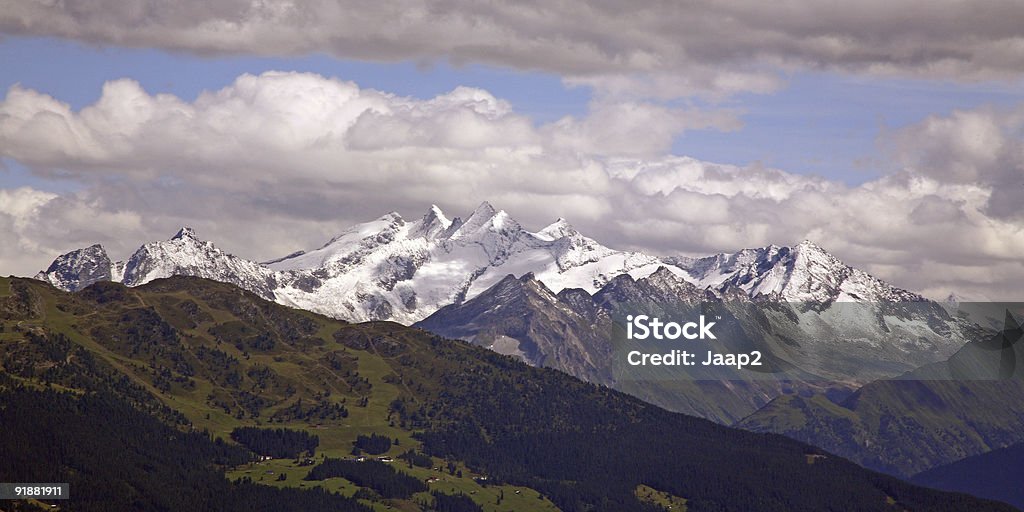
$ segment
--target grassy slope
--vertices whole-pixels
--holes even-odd
[[[1021,476],[1024,471],[1024,443],[1019,443],[1011,446],[961,460],[948,465],[938,467],[914,476],[912,481],[932,488],[969,492],[976,495],[1004,501],[1018,507],[1024,507],[1024,488],[1021,484]]]
[[[779,397],[751,416],[739,422],[739,426],[755,431],[779,433],[826,449],[870,468],[898,475],[908,476],[937,466],[1024,440],[1024,380],[1015,378],[1003,381],[978,381],[902,380],[880,381],[866,385],[838,405],[819,395],[808,398],[793,396]]]
[[[658,490],[646,485],[639,485],[635,490],[636,496],[642,501],[659,506],[664,509],[679,512],[685,512],[687,508],[685,499]]]
[[[70,351],[66,362],[35,358],[25,350],[29,332],[51,337],[61,335],[91,353],[116,375],[126,375],[133,386],[122,389],[141,406],[156,410],[150,399],[182,414],[190,425],[224,437],[234,428],[249,424],[310,430],[322,439],[317,455],[344,456],[358,434],[380,433],[400,440],[390,455],[418,446],[407,418],[388,413],[397,398],[435,430],[435,441],[458,441],[461,427],[478,420],[497,444],[474,442],[448,445],[475,460],[474,466],[508,470],[514,479],[539,483],[564,494],[575,485],[618,485],[608,474],[649,475],[651,486],[689,500],[695,508],[742,508],[723,499],[743,490],[736,503],[759,503],[778,510],[791,502],[807,508],[810,499],[833,501],[845,492],[879,510],[899,509],[884,505],[893,496],[924,504],[941,498],[962,510],[980,509],[970,498],[929,494],[883,476],[869,474],[840,459],[830,457],[813,464],[802,462],[812,448],[779,438],[729,430],[701,420],[670,413],[552,371],[526,367],[477,347],[444,341],[418,330],[387,323],[351,325],[269,303],[229,285],[190,278],[174,278],[131,289],[104,283],[72,296],[32,280],[16,280],[11,296],[0,300],[0,357],[14,378],[36,380],[46,371],[75,365]],[[475,475],[462,464],[463,478],[422,469],[410,470],[416,477],[441,476],[431,488],[465,493],[487,510],[546,510],[554,507],[532,490],[514,486],[482,487],[472,480]],[[307,469],[283,460],[236,468],[231,477],[248,476],[261,483],[297,487],[321,484],[300,479]],[[347,417],[273,420],[274,415],[293,409],[301,398],[304,405],[345,406]],[[580,436],[632,446],[594,451],[594,445],[580,446]],[[520,442],[554,452],[541,457],[515,451]],[[330,479],[321,485],[347,493],[356,488],[340,479]],[[415,502],[393,500],[375,507],[415,510]],[[832,495],[806,495],[803,486],[832,486]],[[638,461],[622,456],[630,449],[647,452]],[[645,444],[650,440],[672,440],[657,451]],[[256,335],[268,335],[274,343],[260,345]],[[545,473],[565,475],[547,479],[529,475]],[[280,483],[267,471],[289,475]],[[696,475],[681,482],[672,480],[678,475]],[[574,450],[596,460],[574,458]],[[605,480],[589,479],[602,470]],[[495,503],[500,492],[506,497],[500,506]],[[590,431],[578,431],[581,420]]]
[[[281,340],[273,350],[245,354],[230,343],[217,343],[208,330],[216,325],[240,320],[239,316],[211,303],[240,299],[239,291],[228,285],[206,282],[214,290],[209,301],[196,300],[191,291],[176,284],[165,287],[159,285],[123,290],[141,308],[154,308],[163,317],[171,320],[191,354],[200,346],[223,351],[238,360],[241,374],[259,365],[271,366],[277,378],[299,389],[293,396],[270,392],[280,401],[262,409],[257,419],[247,412],[240,418],[210,403],[207,398],[211,393],[236,394],[240,391],[216,382],[216,377],[199,369],[192,378],[194,388],[173,382],[169,390],[162,391],[155,386],[148,354],[132,354],[116,343],[103,343],[89,332],[97,325],[115,322],[121,308],[108,311],[31,281],[17,280],[27,285],[38,302],[40,313],[29,319],[5,322],[5,330],[0,335],[0,351],[20,341],[23,332],[35,329],[64,334],[73,342],[89,350],[116,371],[125,375],[168,407],[183,414],[195,429],[207,429],[216,436],[227,439],[234,428],[242,426],[274,426],[308,431],[321,439],[316,456],[344,457],[349,453],[358,434],[381,433],[401,442],[388,453],[393,456],[419,445],[407,431],[389,423],[388,405],[403,392],[400,385],[384,377],[395,374],[388,362],[371,350],[354,350],[334,340],[333,334],[340,329],[362,329],[296,309],[289,312],[308,319],[316,325],[316,332],[309,336],[323,343],[318,346],[293,346]],[[483,487],[472,479],[477,475],[463,467],[463,476],[444,475],[429,487],[433,490],[467,494],[487,511],[557,510],[549,501],[541,499],[535,490],[509,485]],[[260,483],[276,486],[303,487],[321,486],[350,496],[358,488],[340,478],[319,482],[302,481],[309,468],[296,465],[292,460],[272,460],[229,471],[229,478],[251,477]],[[329,390],[331,403],[346,403],[348,418],[334,420],[268,422],[270,415],[300,399],[309,400]],[[354,391],[338,383],[344,379],[321,358],[329,352],[345,352],[357,359],[358,375],[370,382],[367,391]],[[186,322],[175,308],[187,300],[198,304],[202,321]],[[419,509],[398,499],[374,505],[383,510],[389,506],[410,510]],[[408,469],[401,463],[401,470],[425,479],[440,474],[419,468]],[[11,278],[0,278],[0,297],[11,297]],[[287,480],[280,482],[274,479],[281,472],[288,474]],[[368,399],[365,408],[355,405],[362,398]],[[34,384],[33,379],[14,377],[23,382]],[[498,494],[504,492],[501,505],[496,504]],[[426,493],[416,498],[428,499]]]

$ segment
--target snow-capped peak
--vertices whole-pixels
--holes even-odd
[[[193,228],[185,226],[181,228],[170,240],[178,240],[187,238],[198,241],[198,238]]]
[[[534,248],[541,242],[528,232],[504,210],[495,211],[491,205],[485,202],[457,229],[448,237],[447,246],[451,248],[456,247],[478,246],[483,249],[490,266],[500,265],[506,261],[509,256],[527,249]]]
[[[478,232],[490,222],[497,212],[488,202],[485,201],[480,204],[466,220],[450,235],[449,239],[454,240],[464,239]]]
[[[100,244],[95,244],[85,248],[75,250],[62,255],[55,259],[47,269],[38,273],[36,278],[50,283],[59,288],[74,291],[84,288],[95,282],[112,279],[113,265],[109,259],[105,250]]]
[[[486,200],[481,202],[471,215],[471,217],[478,215],[483,215],[488,217],[493,216],[496,212],[495,208]]]
[[[142,246],[124,263],[113,264],[120,281],[129,286],[141,285],[156,279],[180,275],[196,276],[234,284],[254,292],[266,298],[273,298],[273,289],[276,285],[271,271],[255,262],[243,259],[224,252],[217,248],[211,242],[199,240],[191,228],[182,228],[171,240],[148,243]]]
[[[823,248],[820,246],[809,240],[804,240],[792,247],[792,252],[796,255],[806,258],[822,261],[834,262],[835,261],[840,261]],[[769,246],[769,248],[773,248],[775,246]]]
[[[452,221],[448,219],[440,208],[436,205],[431,205],[430,209],[424,215],[420,220],[418,225],[411,236],[421,236],[428,239],[434,239],[443,236],[452,225]]]
[[[449,226],[451,222],[446,216],[442,210],[436,205],[432,204],[427,214],[424,215],[424,219],[430,219],[437,222],[445,227]]]
[[[271,269],[281,271],[312,269],[319,268],[331,263],[349,258],[356,254],[364,252],[370,247],[389,243],[395,239],[396,235],[406,224],[403,218],[396,212],[391,212],[372,221],[357,224],[343,231],[318,249],[306,252],[296,252],[294,256],[269,261],[266,265]]]
[[[199,240],[193,230],[185,226],[170,240],[145,244],[125,263],[111,263],[100,246],[95,246],[63,255],[37,276],[65,289],[77,289],[97,280],[121,281],[130,286],[173,275],[192,275],[233,283],[282,303],[353,321],[384,319],[413,323],[443,306],[469,300],[509,274],[524,275],[530,272],[554,294],[570,287],[594,293],[617,276],[625,274],[636,280],[651,276],[651,282],[668,289],[685,280],[710,293],[741,293],[750,296],[776,296],[786,300],[878,300],[883,297],[913,297],[845,264],[808,240],[791,247],[771,246],[700,258],[666,258],[612,249],[584,236],[563,218],[533,234],[506,213],[483,201],[463,223],[457,216],[451,220],[435,204],[416,221],[406,222],[396,211],[367,222],[350,226],[317,250],[299,251],[262,265],[224,253],[209,242]]]
[[[518,227],[518,223],[513,220],[504,210],[499,210],[490,220],[490,226],[495,229],[498,230],[513,226]]]
[[[827,302],[832,301],[874,301],[898,299],[903,300],[917,300],[919,296],[894,287],[847,265],[818,245],[807,240],[790,247],[769,246],[756,249],[746,249],[730,254],[724,253],[694,260],[686,264],[681,264],[695,283],[702,288],[709,287],[716,290],[739,289],[751,296],[776,296],[787,301]]]
[[[541,239],[549,241],[556,240],[563,237],[579,235],[579,232],[566,220],[560,217],[554,222],[541,230],[534,235]]]
[[[788,273],[786,282],[781,286],[775,286],[773,290],[764,289],[762,293],[780,292],[787,300],[814,301],[822,301],[833,299],[839,295],[841,286],[850,275],[852,269],[822,248],[811,242],[805,240],[795,246],[791,253],[791,263],[787,266]]]

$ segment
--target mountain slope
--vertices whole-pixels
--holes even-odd
[[[554,368],[588,381],[610,386],[665,408],[726,423],[731,423],[758,408],[780,392],[776,383],[736,382],[726,384],[718,381],[691,379],[619,379],[616,346],[611,337],[614,315],[620,302],[635,305],[653,313],[657,307],[666,307],[675,301],[688,300],[698,303],[712,294],[699,290],[663,267],[647,277],[636,280],[625,274],[614,278],[594,296],[581,289],[565,289],[555,295],[531,274],[516,278],[510,275],[493,287],[462,304],[447,306],[415,325],[444,336],[461,339],[518,357],[532,365]]]
[[[497,285],[460,304],[447,305],[419,323],[419,327],[518,356],[529,363],[559,369],[577,377],[614,387],[666,408],[730,424],[747,416],[782,394],[845,393],[876,378],[897,375],[947,354],[976,332],[969,323],[953,317],[936,304],[915,298],[917,302],[782,302],[777,291],[751,299],[740,287],[728,284],[723,291],[699,288],[668,267],[662,267],[640,280],[625,274],[615,277],[593,295],[582,289],[564,289],[555,295],[530,273],[517,279],[509,275]],[[627,351],[664,352],[690,346],[672,342],[629,343],[622,339],[625,319],[630,313],[686,321],[703,315],[716,317],[718,340],[705,340],[690,349],[734,354],[757,349],[772,366],[757,372],[707,372],[703,366],[659,370],[626,366]]]
[[[145,244],[132,255],[123,266],[123,272],[119,281],[129,286],[135,286],[147,283],[157,279],[180,275],[185,275],[210,279],[232,284],[254,292],[264,298],[272,298],[277,284],[272,273],[258,264],[221,251],[210,242],[199,240],[194,231],[189,228],[183,228],[170,240]]]
[[[870,383],[837,404],[822,396],[781,396],[737,425],[754,431],[780,433],[839,454],[870,468],[906,476],[1024,440],[1024,381],[1019,372],[1011,376],[1000,376],[999,368],[1006,355],[1016,358],[1016,368],[1024,368],[1024,355],[1012,350],[989,350],[989,341],[983,339],[967,344],[946,361],[929,365],[899,377]]]
[[[787,302],[839,302],[852,301],[871,302],[894,301],[908,302],[922,300],[919,295],[892,286],[860,270],[849,266],[810,241],[804,241],[793,247],[770,246],[763,248],[742,250],[736,253],[715,255],[686,262],[682,265],[687,270],[690,280],[702,288],[709,287],[716,289],[736,287],[746,292],[751,296],[774,295]]]
[[[607,384],[611,382],[610,370],[605,363],[611,351],[611,345],[591,328],[597,319],[563,304],[559,297],[531,274],[527,274],[518,279],[510,275],[483,293],[458,306],[452,305],[446,306],[430,317],[415,325],[446,337],[464,339],[504,354],[516,356],[532,365],[556,368],[588,381]]]
[[[367,512],[373,510],[350,498],[325,493],[318,490],[279,489],[245,482],[228,482],[215,465],[248,463],[252,454],[240,447],[216,443],[200,432],[183,433],[138,410],[107,392],[83,395],[18,387],[12,381],[0,386],[0,450],[4,455],[0,461],[0,478],[6,481],[69,482],[70,501],[53,501],[55,505],[71,504],[78,511],[134,510],[139,511],[192,510],[249,511],[255,510]]]
[[[563,510],[650,510],[635,497],[640,484],[686,500],[691,510],[900,510],[1011,510],[1005,506],[961,495],[927,490],[875,473],[786,438],[734,430],[653,407],[631,397],[548,370],[531,367],[490,351],[389,322],[353,325],[278,306],[227,284],[176,276],[131,289],[115,284],[98,284],[71,295],[32,280],[0,279],[0,355],[5,383],[107,391],[141,410],[184,426],[208,428],[217,436],[237,426],[264,421],[306,430],[322,437],[317,455],[343,456],[357,435],[375,432],[401,440],[389,453],[412,448],[455,462],[471,475],[488,475],[496,485],[538,489]],[[283,460],[257,469],[272,467],[288,475],[274,486],[297,486],[309,468]],[[415,501],[384,500],[380,504],[416,510]],[[62,422],[39,422],[40,432],[60,432]],[[428,476],[429,470],[397,468]],[[338,481],[325,480],[316,485],[336,486]],[[496,511],[492,494],[485,503]],[[452,473],[453,482],[468,481]]]
[[[1024,509],[1024,488],[1021,484],[1021,476],[1024,472],[1024,443],[1018,443],[1008,447],[977,455],[923,472],[914,476],[911,481],[932,488],[963,492],[1005,502]]]
[[[45,271],[39,273],[36,277],[48,282],[61,289],[72,291],[76,291],[96,282],[107,281],[121,281],[122,269],[115,266],[101,245],[95,244],[89,247],[75,250],[57,257]]]

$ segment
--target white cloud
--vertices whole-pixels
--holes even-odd
[[[555,146],[593,155],[626,155],[647,156],[664,154],[670,150],[674,139],[678,134],[688,130],[711,129],[730,131],[740,128],[741,124],[736,112],[724,110],[708,111],[667,107],[649,102],[631,101],[594,101],[586,118],[580,119],[568,116],[546,127],[544,133]]]
[[[903,166],[951,183],[983,184],[992,191],[985,207],[986,212],[998,217],[1011,217],[1024,218],[1024,204],[1019,200],[1024,190],[1024,104],[1010,109],[999,109],[990,106],[971,110],[958,110],[947,116],[932,116],[919,123],[886,135],[886,142],[896,158]]]
[[[6,220],[13,232],[23,232],[36,217],[40,208],[56,197],[57,195],[25,187],[14,189],[0,189],[0,213]]]
[[[731,127],[728,116],[635,103],[621,111],[596,103],[591,115],[538,125],[486,91],[464,87],[428,100],[401,97],[314,74],[274,73],[240,76],[232,85],[188,101],[168,95],[149,95],[130,79],[108,83],[99,101],[77,112],[53,98],[17,86],[0,102],[0,154],[43,176],[57,171],[81,185],[81,191],[60,195],[31,189],[0,190],[0,269],[5,273],[32,274],[60,252],[101,241],[119,258],[147,240],[171,235],[179,225],[191,225],[229,251],[255,259],[267,259],[321,243],[346,226],[395,210],[414,218],[435,202],[457,216],[487,199],[535,229],[562,215],[602,243],[669,254],[703,254],[769,244],[792,244],[809,237],[848,261],[902,286],[937,293],[943,290],[1019,299],[1023,275],[1024,231],[1017,217],[996,212],[992,202],[1008,179],[999,162],[1015,162],[1021,150],[1019,113],[984,109],[931,118],[889,136],[907,169],[858,186],[754,166],[738,167],[667,155],[667,135],[696,126]]]
[[[75,248],[91,244],[100,239],[109,240],[113,234],[122,234],[134,237],[140,236],[140,214],[109,209],[98,201],[88,201],[73,194],[63,196],[29,187],[20,187],[12,189],[0,189],[0,268],[5,274],[32,275],[67,247]],[[111,241],[115,247],[120,247],[124,242]]]

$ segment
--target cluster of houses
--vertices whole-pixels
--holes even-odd
[[[386,463],[390,463],[395,462],[393,458],[389,456],[384,456],[373,458],[369,458],[365,456],[359,456],[354,459],[358,462],[364,462],[368,460],[375,460],[379,462]]]

